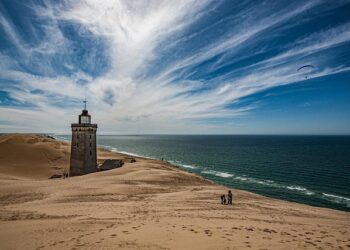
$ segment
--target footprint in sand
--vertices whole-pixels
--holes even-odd
[[[205,234],[209,237],[213,236],[212,235],[212,232],[209,230],[204,230]]]
[[[281,235],[285,236],[286,235],[291,236],[289,235],[292,235],[287,232],[280,232]],[[275,232],[275,231],[274,230],[274,232]]]
[[[85,246],[85,243],[81,244],[75,244],[76,247],[80,247]]]
[[[305,241],[305,243],[315,246],[318,246],[316,244],[310,241]]]
[[[114,234],[109,235],[112,237],[116,237],[118,235]]]
[[[105,228],[110,228],[114,226],[115,224],[114,223],[109,225]]]

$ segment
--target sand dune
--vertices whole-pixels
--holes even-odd
[[[69,153],[69,144],[40,136],[26,135],[2,135],[0,141],[0,249],[350,249],[350,217],[349,213],[277,200],[238,190],[233,191],[235,199],[233,206],[219,204],[219,195],[226,192],[227,188],[213,183],[193,174],[187,173],[161,161],[138,158],[135,163],[126,163],[122,168],[73,178],[49,180],[46,178],[59,168],[68,167]],[[98,151],[100,161],[107,158],[122,158],[127,156],[102,150]]]
[[[69,164],[69,145],[49,138],[45,136],[31,135],[27,135],[25,136],[16,134],[14,135],[0,135],[0,173],[6,175],[14,177],[35,178],[45,178],[45,179],[58,172],[62,172],[63,168],[67,168]]]
[[[0,136],[0,175],[4,177],[21,179],[25,178],[34,179],[47,179],[54,174],[62,174],[64,169],[68,171],[69,167],[70,151],[70,143],[59,141],[43,135],[4,134]],[[121,154],[113,153],[103,149],[99,149],[98,152],[99,157],[98,162],[102,163],[105,159],[114,158],[122,159],[128,157]]]

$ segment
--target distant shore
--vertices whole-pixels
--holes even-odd
[[[133,156],[137,161],[133,163],[126,162],[122,168],[65,179],[47,180],[49,176],[69,166],[69,143],[42,136],[16,134],[18,135],[0,135],[0,233],[1,249],[43,249],[51,247],[57,249],[88,248],[125,249],[277,249],[289,248],[294,249],[345,249],[350,247],[350,213],[274,199],[239,190],[233,190],[234,206],[220,205],[220,194],[227,194],[227,188],[207,180],[200,176],[186,172],[164,161],[127,155],[99,149],[98,154],[99,164],[106,159],[124,159]],[[20,242],[17,235],[21,235]]]

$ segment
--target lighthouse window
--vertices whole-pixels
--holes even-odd
[[[79,139],[79,135],[77,135],[77,139]]]
[[[90,140],[92,138],[91,134],[90,136]]]
[[[90,117],[88,116],[81,116],[81,123],[84,124],[89,124],[90,122]]]
[[[79,144],[77,142],[76,146],[79,147]]]
[[[90,151],[90,155],[92,155],[92,151]]]
[[[92,143],[90,141],[90,147],[92,147]]]

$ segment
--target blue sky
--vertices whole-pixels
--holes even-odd
[[[224,1],[196,0],[176,1],[118,1],[108,0],[34,1],[0,0],[0,132],[39,132],[70,133],[70,123],[75,122],[82,108],[84,98],[88,98],[88,108],[94,122],[99,123],[99,133],[124,134],[142,133],[249,134],[350,134],[350,9],[350,1]],[[315,67],[298,71],[299,66],[310,64]]]

